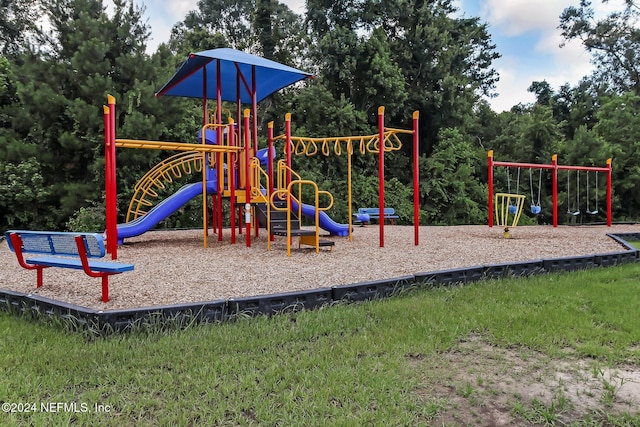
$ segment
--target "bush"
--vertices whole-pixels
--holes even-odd
[[[78,232],[102,232],[106,229],[105,220],[106,216],[105,207],[96,203],[92,203],[89,207],[82,207],[72,215],[66,223],[67,231]]]

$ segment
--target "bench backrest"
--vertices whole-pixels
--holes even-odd
[[[379,215],[379,208],[359,208],[358,210],[358,214]],[[384,210],[384,215],[394,215],[395,213],[395,209],[393,208],[389,208],[385,207]]]
[[[47,231],[9,230],[5,234],[10,249],[15,252],[10,236],[12,234],[18,234],[23,242],[22,252],[33,254],[44,254],[64,256],[78,256],[78,248],[75,241],[75,236],[82,236],[84,241],[88,257],[101,258],[106,254],[103,237],[97,233],[51,232]]]

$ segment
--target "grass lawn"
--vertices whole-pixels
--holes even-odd
[[[0,313],[1,425],[167,425],[407,425],[614,425],[639,426],[640,418],[640,263],[568,274],[479,282],[471,285],[411,291],[390,299],[348,305],[338,304],[311,311],[283,314],[271,317],[241,318],[229,323],[196,326],[164,333],[154,326],[129,334],[98,337],[66,332],[63,326]]]

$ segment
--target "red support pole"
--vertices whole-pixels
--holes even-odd
[[[488,155],[488,224],[490,228],[493,227],[494,218],[493,215],[493,191],[494,193],[493,184],[493,150],[489,150]]]
[[[104,128],[105,172],[105,230],[107,241],[106,249],[107,253],[111,253],[112,249],[111,241],[115,237],[111,235],[111,227],[112,213],[114,210],[115,205],[111,199],[111,193],[112,177],[111,172],[112,164],[110,148],[111,144],[111,140],[110,133],[111,129],[110,122],[110,110],[108,106],[103,106],[104,122]]]
[[[384,208],[385,204],[384,187],[384,114],[384,107],[381,105],[378,109],[378,125],[379,133],[378,156],[379,166],[378,170],[379,176],[379,231],[380,247],[384,247]]]
[[[612,223],[612,160],[610,157],[607,161],[607,169],[608,167],[607,176],[607,226],[611,227]]]
[[[558,173],[557,154],[552,155],[552,199],[553,221],[553,227],[558,227]]]
[[[245,156],[246,167],[245,168],[245,216],[246,238],[246,246],[251,247],[251,207],[250,203],[251,199],[250,166],[250,160],[251,140],[249,122],[250,109],[244,109],[244,118]]]
[[[420,214],[419,197],[419,112],[415,111],[413,115],[413,167],[414,171],[413,176],[414,198],[413,202],[414,204],[414,244],[415,246],[419,245],[419,218]]]
[[[229,163],[227,169],[227,176],[230,198],[230,218],[231,244],[236,244],[235,222],[235,185],[236,187],[235,178],[236,173],[235,160],[236,159],[235,150],[228,153],[229,159]],[[229,117],[229,126],[228,130],[229,134],[229,145],[233,147],[235,144],[235,128],[233,119]]]
[[[216,166],[218,169],[217,196],[217,212],[218,234],[218,241],[222,241],[223,219],[222,196],[222,190],[224,187],[224,171],[222,163],[223,156],[221,152],[217,152],[216,155]],[[221,73],[221,62],[218,58],[217,62],[216,77],[216,102],[217,140],[216,142],[219,146],[223,144],[222,117],[222,101],[221,88],[222,84]]]
[[[109,189],[108,187],[110,204],[109,222],[106,226],[110,229],[107,234],[108,238],[107,245],[110,246],[110,252],[113,260],[117,259],[118,236],[117,225],[117,199],[116,176],[116,153],[115,149],[116,123],[116,102],[115,97],[108,95],[109,119],[109,136],[110,140],[109,153],[110,166]]]
[[[274,158],[273,135],[273,130],[274,122],[272,121],[268,123],[268,159],[267,172],[269,181],[267,191],[267,196],[270,203],[274,187],[274,172],[273,168]],[[270,234],[269,238],[271,241],[275,241],[275,236]]]
[[[206,190],[207,185],[206,182],[207,176],[206,172],[207,162],[211,154],[203,153],[202,178],[203,228],[203,246],[207,248],[207,238],[209,234],[208,223],[207,191]],[[207,88],[208,84],[206,67],[203,68],[202,103],[203,112],[202,119],[203,132],[201,137],[201,141],[203,145],[205,144],[206,132],[204,126],[208,124],[209,120],[208,115],[208,99]],[[212,224],[213,230],[215,233],[215,206],[213,205],[214,201],[212,199]]]
[[[285,113],[285,145],[286,161],[288,169],[286,176],[287,176],[286,183],[283,184],[287,187],[291,181],[292,156],[291,149],[291,113]]]

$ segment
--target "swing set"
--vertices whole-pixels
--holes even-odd
[[[607,159],[605,167],[561,165],[557,161],[557,154],[552,156],[551,164],[504,162],[494,161],[492,149],[488,153],[488,205],[489,209],[488,222],[489,227],[494,226],[494,212],[496,224],[505,227],[515,227],[523,210],[525,196],[517,194],[520,182],[520,169],[529,169],[529,179],[531,198],[531,213],[538,216],[542,211],[540,200],[543,170],[550,170],[552,178],[552,204],[553,226],[557,228],[559,207],[558,198],[558,170],[567,170],[567,214],[574,217],[581,215],[580,204],[580,172],[586,172],[586,214],[595,215],[599,213],[598,202],[598,173],[606,173],[607,178],[606,191],[606,204],[607,226],[612,226],[612,158]],[[494,167],[505,167],[507,171],[507,193],[494,193]],[[595,206],[592,211],[590,204],[591,199],[589,191],[590,186],[589,179],[589,173],[595,173]],[[511,189],[510,168],[517,168],[516,189],[514,194]],[[534,201],[534,172],[537,168],[538,172],[538,190],[537,199]],[[575,170],[575,200],[571,194],[571,175]]]

